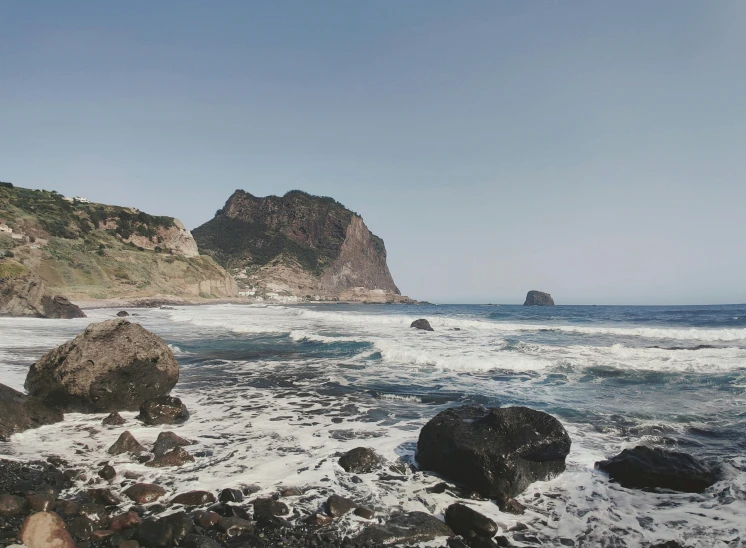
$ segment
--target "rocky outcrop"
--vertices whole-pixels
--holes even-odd
[[[434,331],[430,324],[428,320],[424,319],[418,319],[411,323],[410,328],[413,328],[421,330],[430,331]]]
[[[555,304],[550,294],[541,291],[531,290],[527,294],[524,306],[554,306]]]
[[[480,406],[466,406],[446,410],[438,414],[422,428],[417,444],[416,459],[423,469],[436,471],[447,478],[460,483],[489,498],[495,498],[502,502],[522,492],[531,482],[552,478],[565,470],[565,458],[569,452],[571,444],[569,435],[557,419],[546,413],[523,407],[495,408],[486,409]]]
[[[638,446],[632,449],[626,449],[616,456],[610,459],[596,463],[596,468],[608,474],[610,479],[627,488],[648,489],[660,488],[683,492],[701,493],[716,482],[719,474],[717,470],[709,467],[687,454],[654,447]]]
[[[202,252],[211,255],[218,263],[237,272],[244,284],[263,294],[280,294],[298,297],[315,296],[326,298],[338,298],[343,293],[355,290],[380,291],[385,295],[400,296],[399,290],[394,283],[386,263],[386,251],[383,241],[369,231],[361,217],[330,198],[312,196],[300,191],[292,191],[282,196],[257,197],[238,189],[214,218],[192,232]]]
[[[61,412],[48,406],[42,401],[36,398],[27,396],[0,383],[0,440],[5,441],[13,434],[44,425],[56,423],[64,420]]]
[[[151,425],[171,424],[183,422],[188,419],[189,415],[186,407],[179,398],[168,396],[160,396],[160,397],[149,399],[143,402],[140,406],[140,413],[137,418],[146,424]]]
[[[50,405],[69,411],[92,412],[130,410],[138,409],[143,401],[169,393],[178,380],[179,366],[167,344],[159,337],[139,326],[121,318],[90,325],[82,334],[46,354],[30,368],[25,385],[30,394],[40,398]]]
[[[10,277],[0,277],[0,315],[19,316],[28,316],[46,318],[81,318],[86,316],[82,310],[64,297],[49,295],[44,283],[39,277],[28,272],[23,266],[25,272],[21,275]],[[0,261],[6,267],[13,262],[4,259]]]

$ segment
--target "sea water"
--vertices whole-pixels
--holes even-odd
[[[327,305],[303,306],[217,305],[182,307],[175,310],[139,309],[131,319],[166,339],[181,364],[181,376],[174,392],[190,409],[191,419],[170,429],[197,443],[187,448],[197,459],[181,468],[149,469],[124,455],[113,458],[105,451],[126,427],[143,445],[151,444],[163,427],[146,427],[134,419],[136,413],[122,413],[128,424],[114,429],[100,425],[105,414],[66,414],[64,422],[15,435],[9,443],[0,443],[0,455],[12,458],[64,457],[72,467],[97,470],[108,460],[116,469],[165,486],[172,495],[192,489],[217,489],[255,484],[268,494],[282,487],[301,487],[305,494],[285,499],[296,517],[317,511],[329,493],[339,493],[373,508],[381,515],[394,511],[424,511],[440,516],[455,499],[451,492],[435,494],[426,489],[442,479],[403,466],[398,472],[352,476],[336,465],[340,454],[357,446],[371,446],[390,461],[413,465],[419,429],[439,411],[457,405],[527,406],[551,413],[562,421],[573,439],[566,472],[550,481],[534,483],[517,499],[528,508],[522,517],[500,512],[490,500],[469,503],[497,521],[503,533],[521,522],[530,528],[513,541],[517,546],[533,539],[547,546],[642,546],[673,539],[687,546],[746,547],[746,306],[636,307],[586,307]],[[723,479],[701,495],[631,490],[610,482],[593,464],[641,443],[685,452],[723,467]],[[0,318],[0,381],[22,391],[27,368],[48,350],[76,336],[88,323],[113,318],[117,310],[88,310],[88,319],[62,320]],[[364,519],[348,515],[341,526],[352,535],[363,526]],[[421,317],[429,319],[434,332],[409,329],[410,322]]]

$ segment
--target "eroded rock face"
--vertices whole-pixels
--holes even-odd
[[[179,367],[170,348],[161,338],[146,330],[141,326],[122,319],[116,319],[90,325],[81,335],[46,354],[30,368],[25,385],[30,394],[40,398],[49,404],[66,411],[89,412],[113,411],[138,409],[144,400],[167,394],[178,381]]]
[[[59,410],[53,409],[37,398],[27,396],[7,386],[0,384],[0,440],[6,441],[13,434],[44,425],[56,423],[63,420],[63,415]]]
[[[418,440],[416,458],[422,468],[435,471],[478,492],[485,497],[502,499],[515,496],[523,491],[533,481],[549,479],[563,472],[565,468],[565,458],[570,451],[571,441],[565,429],[557,419],[545,413],[524,407],[496,408],[486,409],[480,406],[467,406],[445,410],[438,414],[423,427]]]
[[[434,330],[431,326],[428,320],[424,319],[419,319],[412,322],[411,326],[409,327],[427,331],[434,331]]]
[[[540,291],[532,290],[527,293],[527,296],[523,306],[554,306],[555,304],[550,294]]]
[[[701,493],[716,482],[719,476],[719,471],[708,467],[688,454],[644,446],[638,446],[632,449],[626,449],[616,456],[608,460],[597,462],[595,466],[609,475],[609,479],[625,487],[641,489],[651,489],[660,488],[683,492]]]
[[[0,263],[12,263],[20,269],[26,270],[25,274],[14,277],[0,278],[0,315],[41,317],[48,318],[81,318],[86,316],[82,310],[64,297],[48,295],[45,285],[39,277],[31,273],[17,262],[6,259],[1,259]]]
[[[168,396],[161,396],[156,398],[148,399],[141,404],[138,419],[146,424],[151,425],[171,424],[184,422],[190,416],[186,407],[179,398]]]
[[[66,529],[63,521],[56,513],[48,512],[39,512],[28,517],[24,522],[19,535],[19,538],[27,548],[75,548],[76,544],[70,534]]]

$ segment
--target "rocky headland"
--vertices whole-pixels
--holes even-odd
[[[387,303],[408,303],[414,301],[401,295],[388,269],[384,242],[367,228],[362,218],[331,198],[314,196],[295,190],[280,196],[257,197],[238,189],[211,220],[194,230],[193,234],[202,252],[207,253],[236,277],[241,295],[260,299],[296,301],[341,301]]]

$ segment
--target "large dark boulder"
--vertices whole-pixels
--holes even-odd
[[[716,482],[720,471],[708,467],[688,454],[644,446],[638,446],[633,449],[625,449],[618,455],[610,459],[596,463],[596,468],[605,472],[609,475],[610,480],[618,483],[624,487],[642,489],[651,489],[660,488],[683,492],[701,493]]]
[[[570,437],[560,422],[549,414],[524,407],[494,408],[486,409],[480,406],[467,406],[445,410],[438,414],[423,427],[418,440],[416,458],[421,468],[438,472],[448,479],[461,483],[486,497],[503,499],[515,496],[523,491],[531,482],[552,478],[565,470],[565,458],[569,452],[571,444]]]
[[[413,328],[428,331],[434,331],[430,324],[428,320],[424,319],[418,319],[411,323],[410,327]]]
[[[59,411],[48,406],[42,401],[36,398],[27,396],[7,386],[0,384],[0,440],[5,441],[13,434],[44,425],[63,421],[63,414]]]
[[[168,396],[162,396],[155,398],[146,400],[141,404],[138,419],[149,425],[173,424],[183,422],[188,419],[189,415],[186,407],[179,398]]]
[[[60,296],[51,296],[45,295],[42,299],[41,303],[44,317],[49,318],[62,319],[85,318],[86,316],[80,307],[70,302],[66,297]]]
[[[357,447],[347,452],[340,458],[338,462],[343,469],[347,472],[354,473],[369,473],[381,468],[384,462],[383,458],[378,455],[373,449],[365,447]]]
[[[40,398],[49,404],[66,411],[92,412],[134,410],[145,400],[167,394],[177,382],[179,374],[179,366],[167,344],[160,338],[139,325],[120,319],[91,324],[82,334],[46,354],[30,368],[25,385],[30,394]]]
[[[524,306],[554,306],[555,304],[550,294],[541,291],[531,290],[527,294]]]
[[[497,533],[498,529],[496,523],[491,519],[487,517],[468,506],[460,503],[454,503],[447,508],[445,514],[445,521],[457,535],[461,535],[467,538],[471,538],[475,534],[482,537],[491,538]]]

